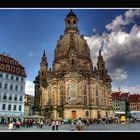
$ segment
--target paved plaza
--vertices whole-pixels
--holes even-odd
[[[140,123],[132,123],[130,124],[92,124],[88,126],[85,125],[83,128],[82,132],[90,132],[88,131],[93,132],[91,131],[95,132],[100,131],[98,132],[103,131],[107,132],[105,131],[111,132],[111,131],[115,132],[126,131],[135,131],[140,132]],[[29,128],[23,127],[18,128],[14,127],[14,131],[13,129],[12,132],[74,132],[70,130],[70,125],[68,124],[62,124],[60,125],[59,126],[59,130],[52,130],[52,127],[47,125],[44,125],[43,128],[37,128],[37,126],[34,126]],[[0,125],[0,132],[9,132],[8,127],[7,125]],[[80,132],[77,130],[73,131],[76,132]]]

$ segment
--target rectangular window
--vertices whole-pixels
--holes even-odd
[[[10,71],[10,65],[6,65],[6,70],[9,71]]]
[[[18,79],[20,78],[16,77],[16,81],[20,80]]]
[[[20,96],[20,101],[22,101],[22,96]]]
[[[0,74],[0,78],[3,78],[3,74],[1,72]]]
[[[5,110],[6,108],[6,104],[3,104],[2,106],[2,110]]]
[[[13,90],[13,85],[10,85],[10,90]]]
[[[20,89],[21,93],[23,90],[23,86],[21,86]]]
[[[12,100],[12,96],[10,94],[9,99],[10,100]]]
[[[14,78],[13,74],[12,76],[11,74],[11,80],[15,79]]]
[[[3,95],[3,100],[6,100],[7,98],[6,94]]]
[[[23,78],[21,78],[21,82],[23,82]]]
[[[4,85],[4,89],[7,89],[8,88],[8,84],[7,83]]]
[[[15,88],[16,92],[18,90],[18,86],[16,84]]]
[[[6,74],[6,78],[7,80],[9,76],[7,75],[9,74]]]
[[[12,110],[16,111],[16,105],[14,105],[14,109]]]
[[[4,64],[1,64],[0,67],[1,70],[4,70]]]
[[[97,96],[96,101],[96,105],[99,106],[99,101]]]
[[[17,95],[15,95],[14,100],[17,101]]]
[[[19,107],[19,111],[21,111],[22,107],[21,109],[21,104]]]
[[[16,70],[17,75],[18,74],[20,73],[20,69],[18,67]]]
[[[11,110],[11,105],[8,105],[8,110]]]
[[[0,83],[0,88],[2,88],[2,83]]]

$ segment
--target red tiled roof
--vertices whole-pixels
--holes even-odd
[[[130,94],[128,98],[129,102],[136,102],[140,101],[140,95],[138,94],[131,94],[131,96]]]
[[[19,62],[17,61],[13,58],[8,56],[6,56],[2,54],[0,54],[0,71],[5,71],[3,72],[11,73],[16,75],[20,75],[21,76],[26,77],[26,74],[24,68],[21,64],[17,63]]]

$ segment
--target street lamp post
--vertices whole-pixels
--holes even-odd
[[[125,112],[126,118],[128,114],[127,115],[128,111],[127,113],[128,109],[127,102],[127,97],[125,100]]]

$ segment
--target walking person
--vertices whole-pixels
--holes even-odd
[[[56,130],[58,130],[59,122],[57,119],[55,123],[56,127]]]
[[[51,127],[52,125],[52,130],[55,130],[55,121],[53,119],[52,122]]]

